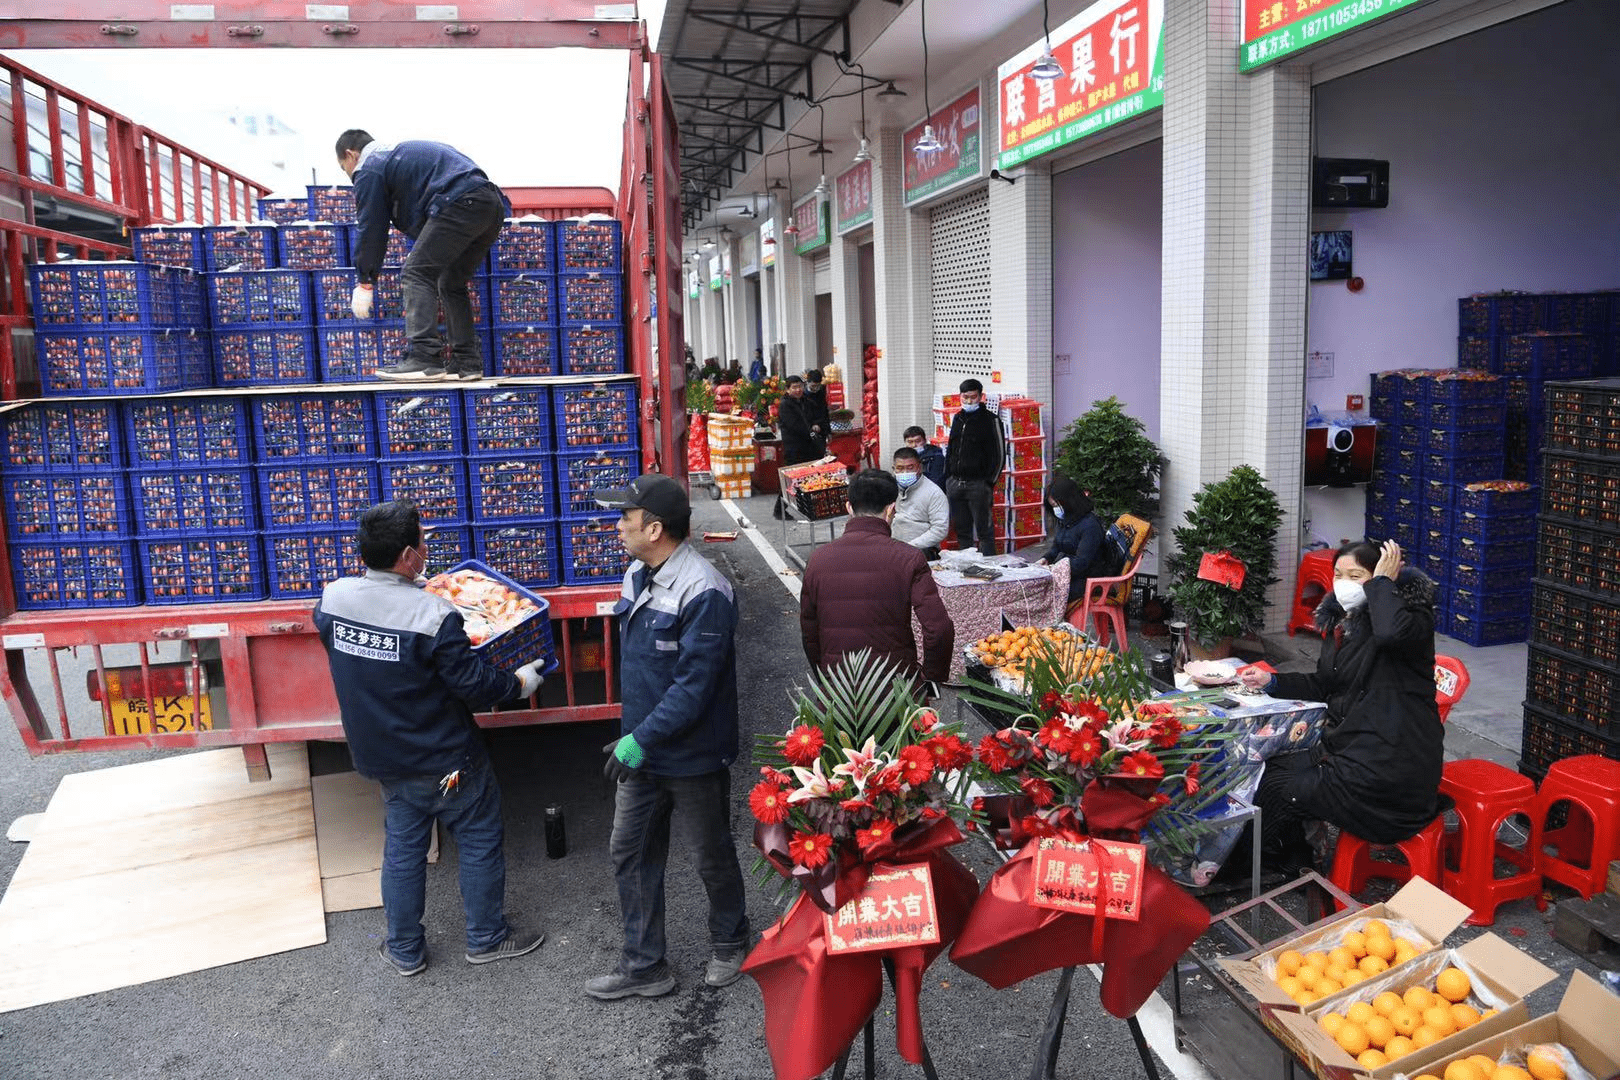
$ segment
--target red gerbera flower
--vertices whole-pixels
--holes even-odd
[[[1150,701],[1139,704],[1136,709],[1136,715],[1142,719],[1174,716],[1174,708],[1167,703],[1156,701]]]
[[[1127,776],[1149,778],[1162,777],[1164,773],[1162,765],[1154,755],[1145,751],[1140,751],[1127,755],[1120,763],[1116,773]]]
[[[1180,721],[1172,716],[1167,716],[1155,720],[1150,729],[1150,734],[1153,744],[1162,749],[1170,749],[1178,742],[1184,728]]]
[[[858,813],[862,811],[872,809],[871,804],[867,799],[860,797],[845,800],[840,803],[840,809],[850,813]]]
[[[1072,748],[1067,752],[1071,762],[1082,767],[1089,767],[1099,758],[1105,747],[1100,731],[1091,724],[1087,724],[1074,738]]]
[[[831,857],[833,844],[831,836],[820,833],[795,832],[789,846],[789,856],[795,864],[813,869],[826,864]]]
[[[1200,788],[1199,778],[1201,771],[1201,762],[1195,762],[1188,766],[1183,779],[1185,791],[1188,796],[1197,794]]]
[[[863,854],[867,854],[873,849],[890,841],[895,830],[896,826],[894,822],[886,819],[878,819],[857,831],[856,840],[858,847]]]
[[[1162,793],[1155,793],[1149,801],[1156,807],[1162,807],[1169,804],[1170,800],[1169,796]]]
[[[1056,754],[1066,756],[1072,752],[1078,732],[1069,727],[1066,721],[1058,717],[1047,721],[1036,734],[1036,740]]]
[[[786,820],[789,812],[787,797],[788,793],[785,789],[767,781],[762,781],[753,788],[749,797],[751,811],[758,820],[766,824],[777,824]]]
[[[1003,773],[1012,767],[1012,759],[1006,746],[991,733],[981,739],[977,748],[977,759],[993,773]]]
[[[1062,700],[1062,695],[1055,691],[1049,691],[1040,699],[1040,706],[1043,711],[1050,712],[1055,711],[1057,707]]]
[[[902,769],[898,763],[890,763],[868,777],[865,791],[870,799],[887,794],[898,794],[902,779]]]
[[[1073,708],[1076,714],[1098,724],[1106,724],[1109,719],[1107,711],[1095,702],[1087,700],[1079,703]]]
[[[964,767],[973,760],[973,752],[971,746],[955,734],[946,734],[933,736],[921,744],[932,754],[937,767],[946,772]]]
[[[801,767],[807,767],[819,756],[825,741],[825,736],[820,729],[807,725],[801,725],[794,728],[787,734],[782,747],[783,756],[791,763]]]
[[[1020,782],[1020,786],[1027,797],[1038,807],[1044,807],[1052,805],[1055,801],[1056,795],[1054,787],[1047,781],[1034,777],[1025,777]]]
[[[934,767],[934,758],[932,753],[923,747],[914,745],[902,748],[898,754],[896,764],[900,767],[902,780],[911,787],[917,787],[927,782],[932,775]]]
[[[939,723],[939,717],[933,709],[925,709],[920,712],[913,722],[914,729],[922,734],[932,731]]]
[[[760,774],[765,781],[779,786],[790,787],[796,784],[794,777],[789,774],[768,766],[760,768]]]

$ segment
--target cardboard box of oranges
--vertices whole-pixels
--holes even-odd
[[[1496,935],[1487,933],[1457,948],[1431,950],[1372,978],[1325,998],[1300,1012],[1278,1016],[1278,1020],[1309,1052],[1312,1071],[1322,1077],[1335,1070],[1356,1069],[1379,1080],[1401,1074],[1412,1075],[1416,1054],[1456,1054],[1482,1037],[1497,1034],[1529,1019],[1522,998],[1554,978],[1556,973]],[[1366,933],[1370,948],[1373,931]]]
[[[1556,1013],[1525,1021],[1455,1049],[1446,1049],[1440,1044],[1413,1054],[1401,1069],[1414,1080],[1573,1080],[1580,1075],[1567,1067],[1566,1053],[1572,1055],[1576,1064],[1598,1080],[1620,1074],[1620,1000],[1581,970],[1573,973]]]

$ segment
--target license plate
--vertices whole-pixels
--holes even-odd
[[[210,701],[206,696],[201,700],[195,728],[193,724],[193,698],[189,695],[175,697],[157,696],[150,703],[144,699],[113,699],[110,703],[110,718],[107,725],[108,735],[139,735],[176,733],[212,729]]]

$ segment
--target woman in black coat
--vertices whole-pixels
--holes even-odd
[[[1334,590],[1319,605],[1314,616],[1324,639],[1316,672],[1273,675],[1252,667],[1241,674],[1244,684],[1279,697],[1326,702],[1328,723],[1319,746],[1269,760],[1255,801],[1261,807],[1265,850],[1286,857],[1301,852],[1306,821],[1323,820],[1373,843],[1390,844],[1410,838],[1435,819],[1442,770],[1443,728],[1438,712],[1434,674],[1434,583],[1422,572],[1404,566],[1399,545],[1387,540],[1381,547],[1367,541],[1344,545],[1335,558]]]
[[[1055,473],[1046,492],[1046,507],[1056,520],[1052,545],[1038,565],[1052,565],[1066,559],[1070,562],[1070,580],[1068,602],[1073,603],[1084,594],[1087,579],[1117,576],[1122,571],[1122,559],[1115,545],[1106,538],[1106,528],[1094,512],[1092,500],[1071,480]]]

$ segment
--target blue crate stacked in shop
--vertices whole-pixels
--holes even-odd
[[[1375,540],[1393,539],[1411,553],[1414,563],[1421,557],[1420,538],[1424,522],[1424,462],[1427,444],[1427,407],[1425,381],[1430,373],[1410,368],[1374,374],[1369,402],[1371,415],[1382,422],[1375,457],[1374,475],[1367,494],[1366,536]]]
[[[416,500],[425,526],[459,529],[472,520],[465,454],[466,441],[461,390],[450,388],[426,388],[415,391],[380,391],[373,396],[380,458],[381,497],[385,500],[406,497]]]
[[[298,385],[315,382],[318,365],[309,273],[295,269],[267,269],[261,270],[217,271],[208,275],[208,295],[213,328],[213,367],[218,386],[245,386]]]
[[[356,208],[352,185],[308,185],[307,190],[307,211],[305,217],[308,221],[342,224],[351,224],[357,220]]]
[[[199,272],[207,269],[203,227],[196,225],[174,225],[163,224],[135,228],[130,231],[134,261],[141,263],[154,263],[169,266],[187,267]]]
[[[623,373],[626,360],[625,325],[625,289],[622,258],[622,235],[619,222],[610,219],[590,218],[557,222],[555,231],[557,269],[557,303],[561,373],[569,375],[598,375]]]
[[[557,375],[565,373],[559,354],[556,239],[555,225],[537,218],[508,219],[489,254],[490,320],[493,348],[490,371],[503,375]]]
[[[267,223],[235,223],[203,228],[205,269],[210,272],[230,270],[263,270],[279,268],[277,226]]]
[[[384,267],[374,284],[372,317],[361,321],[352,312],[352,297],[359,271],[351,268],[330,268],[310,272],[321,366],[321,381],[328,383],[371,381],[377,368],[398,362],[405,354],[404,310],[398,267]]]
[[[629,381],[553,386],[553,418],[557,449],[558,486],[563,512],[558,525],[564,584],[595,584],[620,578],[630,561],[617,534],[617,514],[586,506],[582,485],[638,473],[639,428],[635,384]]]
[[[306,194],[304,198],[288,199],[260,198],[257,202],[257,220],[277,224],[283,224],[309,219],[309,200]]]
[[[128,606],[141,602],[124,468],[124,439],[115,402],[44,402],[9,411],[0,421],[0,490],[3,494],[9,552],[18,607],[25,610]]]
[[[472,533],[475,558],[524,586],[535,588],[556,586],[562,579],[557,530],[559,481],[566,475],[560,464],[553,471],[554,440],[550,390],[542,386],[465,391],[463,396],[472,502]]]

